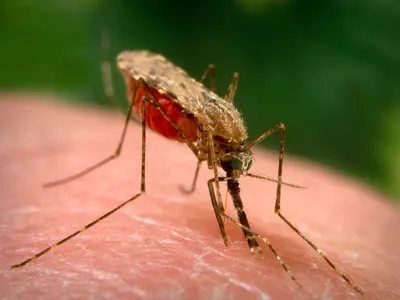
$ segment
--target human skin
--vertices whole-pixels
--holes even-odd
[[[265,258],[251,256],[240,228],[227,221],[228,247],[224,246],[211,204],[206,183],[213,173],[204,166],[201,170],[196,191],[190,195],[182,194],[177,187],[181,184],[190,187],[196,164],[196,158],[185,145],[170,141],[147,130],[146,194],[97,225],[24,267],[11,270],[10,266],[19,263],[90,222],[138,192],[140,187],[141,143],[140,125],[131,122],[121,157],[73,182],[47,189],[41,187],[43,183],[73,174],[104,158],[114,151],[122,130],[123,118],[119,113],[64,104],[45,97],[10,94],[2,94],[0,98],[0,202],[1,217],[0,298],[5,299],[293,299],[363,299],[348,285],[297,235],[273,212],[277,184],[251,178],[240,178],[242,197],[252,229],[268,238],[302,287],[293,282],[266,246],[260,242]],[[400,233],[400,213],[398,208],[385,197],[364,184],[315,164],[285,156],[283,174],[284,180],[307,185],[306,189],[282,187],[282,213],[325,253],[364,293],[364,299],[400,299]],[[252,173],[277,176],[277,153],[256,149]],[[228,214],[235,216],[233,205],[228,202]],[[290,148],[290,128],[287,128],[287,149]],[[225,198],[226,187],[222,185],[222,194]]]

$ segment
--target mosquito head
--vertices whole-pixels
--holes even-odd
[[[220,159],[220,163],[223,170],[231,177],[235,179],[239,178],[241,175],[245,175],[252,165],[253,157],[252,153],[248,150],[242,151],[225,153]]]

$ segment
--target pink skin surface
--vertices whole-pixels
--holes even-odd
[[[85,225],[138,192],[140,185],[140,127],[134,123],[129,126],[127,138],[121,157],[98,170],[76,181],[49,189],[41,189],[43,183],[71,175],[114,152],[123,126],[123,117],[118,113],[83,107],[74,107],[37,96],[2,94],[0,98],[0,200],[1,219],[0,299],[363,299],[353,290],[298,236],[273,212],[276,184],[250,178],[241,178],[242,197],[252,228],[269,239],[296,277],[302,288],[292,281],[266,246],[262,243],[265,259],[251,256],[240,229],[227,221],[229,247],[224,246],[209,198],[206,180],[212,177],[212,172],[203,165],[195,194],[183,195],[178,188],[179,183],[190,187],[196,163],[195,157],[185,145],[173,142],[148,131],[146,194],[104,221],[23,268],[11,270],[10,266],[20,262]],[[285,156],[284,179],[306,185],[308,189],[282,188],[282,212],[364,291],[364,299],[400,299],[400,212],[389,200],[365,185],[317,165]],[[278,155],[258,148],[252,169],[253,173],[276,176]],[[228,214],[236,216],[232,204],[228,202]],[[290,148],[290,128],[288,128],[286,148]],[[223,184],[222,193],[224,198],[226,189]]]

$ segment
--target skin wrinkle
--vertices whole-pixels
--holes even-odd
[[[46,190],[40,188],[41,184],[78,171],[113,151],[123,122],[119,114],[80,107],[76,108],[61,104],[52,104],[42,97],[5,95],[9,100],[0,100],[0,154],[0,167],[12,162],[12,173],[0,171],[1,244],[0,271],[0,289],[7,298],[25,298],[29,295],[44,299],[54,299],[61,294],[65,274],[72,274],[68,284],[69,294],[63,294],[65,300],[72,295],[88,298],[100,296],[123,299],[133,295],[124,292],[134,285],[146,292],[147,298],[155,298],[157,290],[175,287],[157,285],[154,275],[173,279],[186,289],[179,297],[188,300],[192,294],[212,298],[213,288],[227,281],[221,274],[230,274],[237,280],[253,286],[274,299],[289,299],[294,295],[299,299],[321,298],[323,294],[332,299],[360,299],[319,257],[273,214],[276,185],[251,178],[241,178],[243,202],[254,229],[268,238],[295,274],[303,288],[294,285],[264,245],[265,260],[253,259],[249,253],[240,229],[227,222],[229,248],[223,245],[213,213],[205,181],[211,177],[206,167],[200,171],[198,187],[192,196],[181,195],[178,184],[190,185],[197,160],[185,146],[174,143],[148,132],[147,159],[147,194],[83,234],[21,269],[9,270],[10,264],[17,263],[61,238],[134,194],[140,188],[140,129],[133,124],[129,126],[126,146],[120,158],[97,171],[68,185]],[[309,162],[301,162],[286,157],[283,177],[309,186],[304,190],[283,187],[282,206],[284,215],[295,224],[309,229],[305,232],[320,248],[325,250],[334,263],[364,290],[366,299],[398,299],[400,283],[396,275],[400,265],[395,258],[400,249],[396,228],[400,228],[400,213],[385,197],[353,179],[346,178]],[[277,154],[256,150],[252,171],[273,176],[277,165]],[[206,249],[212,249],[216,253],[203,258],[210,269],[203,269],[195,279],[191,279],[196,255],[200,255]],[[230,284],[224,291],[225,298],[242,299],[251,296],[251,292]],[[118,287],[106,279],[94,278],[92,270],[118,274],[122,280]],[[179,240],[176,245],[159,243],[164,239]],[[343,231],[332,230],[330,224],[341,224]],[[144,224],[143,219],[153,220],[161,225]],[[357,253],[357,260],[348,257],[348,252]],[[85,127],[85,135],[75,136],[80,129]],[[132,238],[132,234],[143,237],[140,242]],[[185,236],[188,240],[175,236],[173,231]],[[179,198],[172,201],[161,193]],[[108,191],[103,199],[101,190]],[[77,208],[83,208],[82,213],[76,213]],[[179,268],[161,268],[165,265]],[[78,271],[84,265],[86,272]],[[326,292],[327,281],[331,288]]]
[[[229,281],[231,283],[243,288],[243,289],[247,290],[251,292],[255,292],[255,294],[261,296],[261,299],[265,300],[269,300],[270,298],[268,295],[259,289],[251,285],[249,285],[241,281],[235,280],[237,279],[230,278]]]
[[[206,251],[208,252],[201,254],[203,255],[196,256],[196,264],[194,268],[196,270],[192,277],[196,277],[200,275],[201,269],[202,268],[205,270],[211,271],[217,274],[225,281],[226,280],[232,284],[251,292],[251,294],[255,294],[259,295],[263,299],[267,300],[271,298],[258,288],[252,285],[251,282],[240,281],[240,280],[233,278],[235,275],[229,272],[225,272],[221,269],[222,270],[216,270],[214,266],[209,264],[205,263],[203,258],[207,257],[211,254],[215,254],[219,255],[219,253],[212,251]],[[214,295],[220,293],[217,285],[214,289]],[[235,258],[230,257],[231,260]],[[225,258],[229,258],[226,255]]]
[[[322,300],[329,300],[332,298],[329,296],[330,288],[330,284],[329,279],[326,283],[325,288],[325,290],[322,296]]]
[[[212,295],[212,299],[218,300],[223,299],[225,289],[228,287],[229,283],[225,282],[227,283],[218,284],[214,286]]]
[[[193,271],[191,275],[189,276],[192,278],[196,278],[201,272],[201,268],[205,266],[205,264],[203,258],[207,256],[212,253],[214,253],[209,250],[205,251],[207,252],[200,254],[202,255],[195,255],[195,263],[193,267]]]

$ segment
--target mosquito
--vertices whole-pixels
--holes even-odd
[[[83,176],[120,156],[129,122],[134,112],[141,122],[142,127],[141,172],[141,184],[140,191],[132,197],[92,222],[21,263],[12,266],[12,268],[19,268],[33,261],[88,229],[145,194],[146,127],[169,139],[186,144],[197,158],[197,165],[192,183],[188,190],[180,186],[181,191],[188,194],[195,191],[199,170],[204,161],[213,172],[213,176],[207,183],[212,205],[222,238],[226,247],[228,243],[224,220],[228,220],[242,228],[244,236],[252,253],[264,257],[256,237],[265,243],[293,281],[300,285],[291,271],[267,238],[253,231],[247,218],[240,195],[239,178],[245,176],[271,181],[277,184],[275,207],[275,213],[325,260],[331,268],[357,292],[363,294],[362,290],[337,268],[325,254],[290,222],[281,212],[281,190],[283,185],[300,188],[303,187],[283,181],[282,176],[286,129],[284,123],[279,123],[262,134],[254,141],[248,142],[248,135],[243,119],[233,103],[239,77],[238,73],[234,73],[226,95],[222,98],[215,93],[215,68],[210,64],[199,81],[192,78],[186,72],[169,61],[161,55],[145,51],[124,51],[117,56],[117,66],[126,84],[128,97],[130,104],[120,139],[115,151],[112,155],[78,173],[60,180],[47,183],[44,187],[50,187],[66,183]],[[257,175],[249,172],[253,161],[252,148],[277,131],[280,133],[279,161],[277,178]],[[238,220],[228,215],[221,199],[220,182],[225,182],[237,213]],[[105,60],[102,65],[105,84],[105,92],[108,97],[113,97],[109,62]],[[207,89],[203,84],[208,75],[211,80],[211,90]],[[217,174],[220,167],[227,174],[221,177]]]

